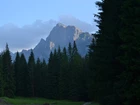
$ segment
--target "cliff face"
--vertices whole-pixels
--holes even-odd
[[[45,59],[47,61],[49,57],[50,52],[52,51],[59,46],[62,48],[64,47],[68,47],[69,42],[73,43],[73,41],[76,41],[77,46],[79,53],[83,56],[87,53],[88,49],[88,45],[91,43],[92,37],[89,33],[85,32],[83,32],[79,29],[74,26],[66,26],[60,23],[58,23],[52,30],[49,35],[46,39],[47,40],[41,39],[40,41],[37,45],[33,50],[35,57],[36,58]],[[26,51],[24,50],[21,52],[24,53],[26,58],[28,58],[30,54],[31,50]]]

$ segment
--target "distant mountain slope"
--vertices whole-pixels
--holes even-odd
[[[79,53],[83,56],[87,53],[88,49],[88,45],[91,43],[92,37],[88,32],[82,32],[81,30],[74,26],[66,26],[60,23],[58,23],[52,30],[49,35],[46,39],[47,40],[41,39],[40,41],[35,47],[33,50],[35,57],[36,58],[45,59],[47,61],[49,57],[50,52],[52,51],[59,46],[62,48],[64,47],[68,47],[69,42],[73,43],[73,41],[76,41],[77,46]],[[27,60],[28,56],[29,57],[31,50],[24,50],[20,53],[24,53],[24,54]]]

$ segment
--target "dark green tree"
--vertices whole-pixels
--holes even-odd
[[[67,52],[65,47],[64,47],[62,52],[61,55],[61,62],[60,66],[59,81],[59,92],[60,96],[59,94],[60,99],[68,99],[68,94],[69,90],[68,92],[69,88],[69,76],[68,61],[68,57]]]
[[[83,71],[82,63],[82,59],[79,53],[78,54],[78,50],[75,42],[74,40],[73,46],[71,52],[70,50],[70,46],[69,49],[69,55],[72,55],[70,56],[69,65],[69,73],[70,77],[69,80],[70,78],[69,85],[69,99],[77,101],[80,100],[80,96],[82,95],[80,95],[82,88],[81,90],[82,86],[81,78],[83,78],[82,75],[82,69]]]
[[[48,98],[55,99],[59,98],[58,97],[58,94],[55,93],[59,93],[58,84],[58,78],[59,72],[57,66],[58,68],[58,57],[56,49],[55,49],[53,54],[51,51],[48,65],[47,78],[47,84],[48,88],[47,86],[48,91],[47,89],[48,93],[47,91],[48,97]]]
[[[122,44],[120,47],[122,54],[119,58],[121,63],[124,65],[125,69],[121,75],[120,74],[121,92],[122,92],[121,95],[124,96],[125,100],[124,103],[127,105],[139,105],[140,103],[140,49],[139,51],[140,45],[140,17],[139,19],[140,13],[140,0],[124,0],[124,2],[122,8],[121,21],[123,25],[123,27],[121,27],[120,37],[121,37],[123,43]]]
[[[15,94],[18,95],[20,94],[17,92],[20,92],[20,88],[19,90],[20,84],[20,75],[21,77],[20,72],[20,57],[18,52],[17,51],[16,56],[14,63],[14,67],[15,77],[15,82],[16,90]]]
[[[82,88],[83,86],[82,90],[83,89],[81,93],[82,93],[81,98],[82,99],[80,100],[89,101],[93,99],[90,99],[91,95],[93,89],[90,89],[91,85],[91,83],[93,75],[90,71],[89,66],[89,56],[87,53],[83,59],[82,60],[83,65],[82,63],[83,68],[82,77],[81,75],[82,79],[81,77],[82,83]]]
[[[41,92],[40,86],[41,81],[42,83],[41,78],[41,72],[40,74],[41,70],[41,62],[39,58],[38,58],[35,66],[34,75],[34,79],[35,93],[35,97],[40,96],[40,90]]]
[[[19,62],[20,62],[19,67],[20,67],[19,72],[20,70],[19,75],[19,88],[18,95],[21,96],[27,97],[28,95],[28,90],[27,92],[28,88],[28,86],[29,82],[28,84],[29,80],[29,74],[27,66],[27,64],[24,54],[21,54],[21,56]]]
[[[87,78],[88,82],[87,80],[88,84],[88,96],[90,100],[97,100],[95,99],[96,97],[96,85],[95,84],[96,80],[95,82],[96,78],[96,71],[94,71],[95,64],[94,66],[93,61],[95,61],[96,57],[93,56],[95,56],[94,53],[94,49],[96,42],[96,38],[95,36],[92,40],[92,43],[89,47],[89,52],[88,53],[85,57],[85,66],[88,66],[86,67],[87,71]]]
[[[40,90],[40,96],[42,97],[46,97],[47,93],[46,95],[47,89],[46,91],[47,87],[46,81],[48,80],[46,80],[48,68],[48,64],[47,66],[46,62],[44,58],[43,61],[41,63],[41,79],[40,88],[41,92]],[[45,94],[44,95],[44,93],[45,93]]]
[[[8,46],[8,44],[6,44],[6,48],[4,52],[3,51],[2,60],[3,65],[2,63],[3,70],[3,74],[4,86],[4,96],[10,97],[14,97],[15,93],[15,85],[14,76],[14,72],[11,59],[10,52]]]
[[[72,47],[71,43],[69,43],[68,48],[68,57],[69,63],[71,61],[72,53]]]
[[[117,90],[116,91],[115,86],[114,84],[117,80],[116,76],[120,74],[123,70],[122,66],[119,62],[117,58],[120,54],[121,53],[119,49],[121,48],[119,48],[122,43],[119,33],[122,26],[121,20],[120,18],[121,12],[121,8],[124,1],[122,0],[103,0],[100,2],[95,3],[98,5],[100,12],[95,16],[99,19],[94,21],[96,21],[98,25],[97,25],[99,29],[94,36],[95,38],[90,46],[89,61],[90,59],[89,65],[90,63],[90,72],[92,73],[93,77],[90,76],[92,80],[90,84],[92,84],[91,85],[90,89],[94,89],[91,92],[94,96],[91,95],[91,99],[92,98],[95,100],[99,100],[101,104],[106,105],[110,102],[110,105],[120,105],[121,103],[120,97]]]
[[[2,58],[0,54],[0,96],[1,98],[4,94],[4,86],[3,88],[4,84],[3,78],[2,65]]]
[[[46,75],[47,75],[46,78],[46,91],[45,92],[46,96],[44,97],[49,98],[51,98],[51,91],[50,93],[51,87],[51,72],[53,68],[53,53],[51,52],[49,57],[48,64],[48,69]]]
[[[51,78],[50,76],[51,81],[51,85],[50,83],[51,89],[51,97],[54,99],[58,99],[59,95],[59,88],[58,90],[59,78],[59,74],[60,66],[59,68],[60,64],[59,59],[60,54],[59,56],[60,52],[58,53],[56,49],[54,51],[52,62],[52,64],[50,65],[48,64],[49,69],[50,67],[51,66],[52,66],[50,74]],[[58,94],[56,94],[57,92]]]
[[[28,93],[29,91],[29,96],[33,96],[33,98],[35,94],[34,87],[35,89],[34,84],[35,80],[34,82],[34,77],[35,63],[34,55],[33,51],[31,51],[28,62],[28,70],[30,78],[29,79],[28,90],[29,88]]]
[[[47,86],[46,85],[46,80],[47,66],[45,61],[44,59],[42,63],[38,57],[35,67],[34,75],[35,87],[35,96],[38,97],[44,97],[47,95],[43,93],[46,93]]]

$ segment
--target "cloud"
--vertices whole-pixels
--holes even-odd
[[[65,16],[60,16],[59,18],[59,22],[64,24],[67,25],[73,25],[81,29],[82,31],[87,32],[93,32],[97,30],[97,28],[93,20],[93,24],[90,24],[86,22],[80,20],[72,16],[68,16],[64,15]]]
[[[38,43],[41,38],[46,38],[49,34],[52,28],[55,26],[56,22],[56,21],[51,20],[44,22],[40,20],[35,21],[33,24],[29,25],[26,25],[22,27],[19,27],[13,24],[7,24],[0,27],[0,48],[2,49],[5,45],[7,42],[9,46],[11,51],[16,51],[21,49],[25,49],[32,48]]]
[[[26,25],[22,27],[19,27],[13,24],[6,24],[2,26],[0,26],[0,50],[4,49],[4,48],[7,42],[8,43],[10,50],[14,52],[18,50],[33,48],[35,47],[35,46],[39,41],[42,38],[46,39],[46,38],[49,34],[52,29],[58,22],[62,23],[66,25],[73,25],[81,29],[82,31],[91,32],[95,31],[96,29],[95,25],[89,24],[78,19],[74,17],[70,16],[61,16],[57,21],[55,20],[44,21],[40,20],[36,20],[33,24],[29,25]]]

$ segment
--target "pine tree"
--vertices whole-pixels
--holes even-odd
[[[50,76],[51,80],[51,85],[50,83],[51,87],[51,96],[53,99],[57,99],[59,96],[59,92],[58,85],[59,81],[58,83],[59,79],[59,72],[60,66],[59,68],[60,64],[58,63],[60,63],[58,57],[58,53],[56,49],[54,51],[52,62],[53,61],[51,65],[52,66],[53,66],[50,73],[51,77]],[[49,67],[51,66],[49,65],[48,65]],[[56,94],[57,92],[58,94]]]
[[[71,97],[68,97],[72,100],[76,100],[74,101],[80,100],[80,91],[82,87],[81,84],[82,86],[81,82],[82,74],[81,76],[82,72],[82,65],[81,67],[82,63],[82,60],[80,54],[79,55],[78,50],[75,42],[74,40],[73,46],[71,52],[70,50],[68,51],[72,54],[69,55],[71,55],[69,63],[69,73],[70,77],[69,80],[70,78],[69,87],[69,96]]]
[[[121,73],[122,70],[123,72],[123,69],[118,60],[116,59],[117,57],[120,53],[119,48],[122,42],[121,41],[119,34],[122,24],[120,19],[121,9],[123,1],[124,0],[103,0],[100,2],[95,3],[99,6],[99,8],[100,12],[96,15],[98,19],[96,21],[98,24],[99,31],[96,32],[95,37],[96,40],[92,42],[92,44],[90,47],[91,50],[89,58],[91,67],[90,65],[91,72],[93,76],[91,83],[92,94],[94,94],[93,99],[98,100],[100,100],[100,103],[105,105],[106,104],[109,102],[110,102],[114,105],[121,104],[120,99],[115,97],[119,97],[119,96],[118,92],[113,88],[115,88],[114,84],[117,80],[116,76]],[[94,46],[94,50],[93,52],[93,48]]]
[[[95,82],[96,74],[95,76],[96,72],[94,70],[95,65],[93,63],[96,58],[97,57],[93,57],[95,56],[94,52],[94,48],[96,44],[96,38],[94,38],[93,37],[91,45],[89,47],[89,52],[88,53],[85,57],[86,62],[85,63],[87,62],[87,66],[89,66],[85,68],[89,68],[87,70],[87,76],[88,82],[87,80],[88,84],[88,96],[90,100],[95,100],[96,96],[96,87]],[[93,36],[95,37],[95,35]]]
[[[15,88],[14,73],[11,59],[10,52],[8,47],[8,43],[6,46],[6,50],[4,52],[2,56],[2,62],[3,60],[2,64],[3,62],[2,66],[3,68],[3,73],[4,87],[4,96],[10,97],[14,97],[15,89]]]
[[[90,72],[89,65],[89,55],[87,54],[86,53],[85,58],[84,56],[82,63],[83,61],[83,69],[82,78],[81,78],[83,82],[81,83],[83,83],[82,88],[83,86],[83,93],[81,99],[82,97],[82,100],[86,101],[90,101],[93,99],[90,99],[91,95],[91,93],[93,89],[90,89],[91,85],[90,87],[92,78],[90,77],[93,77],[92,73]]]
[[[46,78],[46,91],[45,92],[46,96],[44,97],[49,98],[51,98],[51,92],[50,94],[51,86],[51,73],[53,65],[53,53],[51,52],[49,57],[48,64],[48,69],[46,75],[47,75]]]
[[[122,10],[121,19],[123,26],[121,29],[120,36],[122,40],[123,43],[122,44],[120,47],[122,54],[119,58],[121,63],[124,65],[125,69],[121,75],[120,76],[121,90],[122,94],[120,95],[124,96],[125,100],[124,103],[127,105],[139,105],[140,103],[140,82],[139,83],[140,79],[140,49],[139,51],[140,45],[140,17],[139,19],[140,13],[140,1],[138,0],[124,0],[123,7],[122,5]]]
[[[58,82],[57,84],[58,79],[57,64],[57,52],[55,48],[54,53],[52,53],[51,51],[48,65],[47,78],[47,95],[48,97],[46,98],[56,99],[57,98],[57,94],[55,93],[58,93]]]
[[[42,63],[38,57],[35,67],[34,76],[35,80],[34,78],[35,84],[35,96],[38,97],[45,97],[45,94],[44,94],[46,86],[45,84],[46,80],[46,63],[44,59]]]
[[[20,81],[19,85],[19,89],[18,94],[20,96],[24,96],[25,97],[26,96],[27,98],[28,94],[28,90],[27,92],[28,88],[29,74],[27,66],[27,64],[24,54],[21,54],[21,56],[19,61],[20,63],[19,64],[20,70],[19,68],[20,71],[18,75],[19,75],[19,81],[20,79],[19,83]]]
[[[19,94],[18,92],[20,92],[19,85],[20,87],[20,74],[19,76],[20,70],[20,57],[18,52],[17,51],[16,56],[14,63],[14,69],[15,75],[15,79],[16,93],[17,97]]]
[[[43,61],[41,63],[41,79],[40,88],[41,92],[40,90],[40,96],[42,97],[46,97],[47,94],[43,94],[47,92],[46,88],[47,90],[47,86],[46,81],[48,80],[46,80],[48,68],[48,64],[47,66],[46,62],[44,58]]]
[[[68,50],[68,57],[69,63],[71,61],[72,53],[72,47],[71,43],[69,43]]]
[[[33,98],[35,94],[33,93],[35,93],[34,90],[35,86],[34,88],[34,76],[35,62],[34,55],[33,51],[31,51],[28,62],[28,70],[30,78],[29,81],[28,87],[29,91],[28,89],[29,95],[29,96],[33,96]]]
[[[4,85],[3,77],[2,66],[2,58],[0,54],[0,96],[1,98],[4,94],[4,90],[2,89],[4,89],[3,85]]]
[[[35,66],[34,75],[34,79],[35,93],[35,97],[39,97],[40,95],[40,87],[39,83],[41,82],[41,78],[40,80],[41,76],[40,74],[41,70],[41,62],[39,58],[38,58],[36,63]]]
[[[59,82],[59,92],[60,96],[59,94],[60,99],[68,99],[68,95],[69,85],[69,76],[68,61],[68,57],[67,52],[65,47],[64,46],[62,53],[61,62],[60,67]]]

